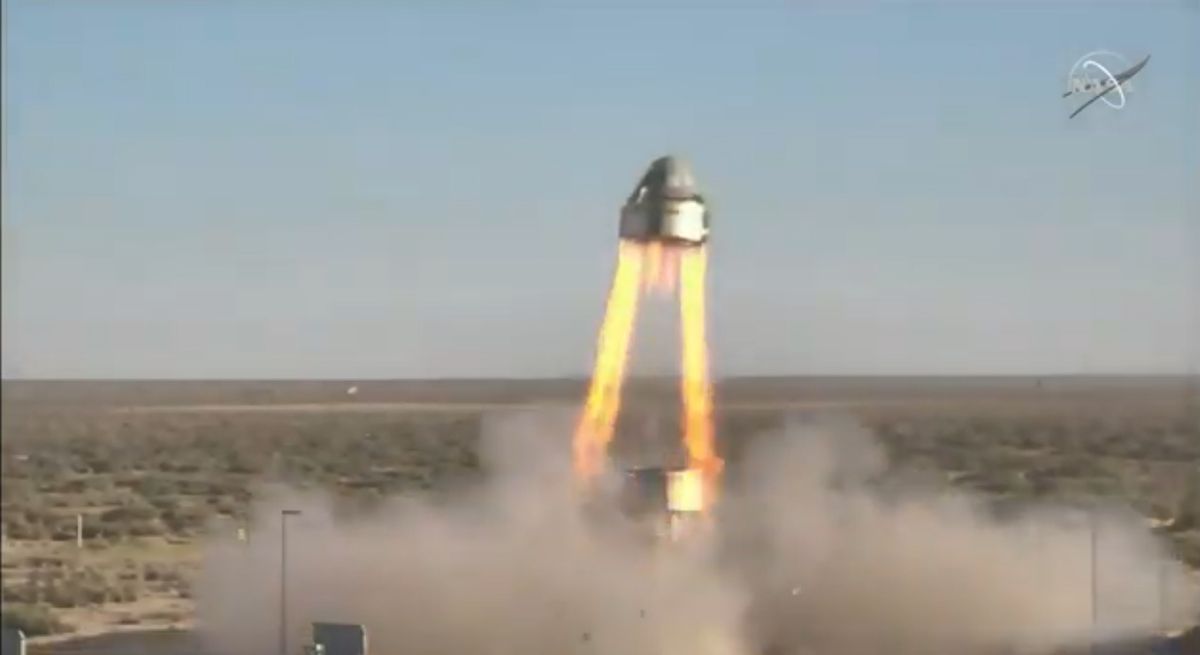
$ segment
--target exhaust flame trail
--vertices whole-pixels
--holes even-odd
[[[643,279],[643,289],[650,290],[659,290],[662,275],[663,257],[663,245],[655,241],[644,245],[645,259],[645,273]]]
[[[587,484],[602,472],[609,445],[613,440],[634,326],[642,290],[670,293],[679,281],[678,293],[681,341],[681,395],[683,407],[683,437],[689,468],[700,473],[702,494],[698,503],[705,511],[712,506],[717,494],[723,462],[716,454],[713,419],[713,404],[706,330],[705,286],[707,254],[705,248],[676,248],[622,241],[597,345],[596,356],[586,401],[575,432],[573,447],[576,480]]]
[[[704,497],[702,501],[705,510],[710,508],[717,492],[719,476],[724,463],[716,454],[714,437],[712,389],[710,377],[706,333],[705,283],[707,254],[705,247],[684,250],[680,255],[680,322],[682,349],[682,394],[684,409],[684,440],[688,458],[688,468],[700,470],[703,480]]]
[[[664,156],[653,161],[621,208],[618,234],[621,240],[617,265],[599,338],[588,394],[573,439],[573,459],[576,481],[587,484],[605,468],[608,448],[613,441],[632,332],[641,294],[674,295],[680,305],[683,425],[689,475],[696,476],[704,496],[696,504],[706,510],[712,506],[723,462],[717,455],[714,442],[712,385],[709,378],[705,323],[705,299],[706,252],[704,246],[708,239],[708,209],[687,164],[675,156]]]
[[[585,482],[593,479],[602,471],[607,448],[612,439],[621,399],[621,392],[638,302],[646,251],[639,244],[623,241],[619,245],[618,260],[598,340],[595,363],[584,409],[576,429],[573,446],[574,466],[577,478]]]
[[[659,295],[665,295],[675,290],[676,270],[678,263],[675,248],[658,242],[651,242],[644,245],[645,258],[643,284],[643,289]]]
[[[679,256],[677,248],[667,248],[664,253],[664,263],[663,274],[661,278],[662,290],[667,292],[671,292],[675,290],[677,286],[678,271],[679,267]]]

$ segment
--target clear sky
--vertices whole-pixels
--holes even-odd
[[[717,374],[1182,372],[1200,358],[1200,17],[1196,2],[916,3],[695,3],[705,8],[550,9],[527,3],[8,1],[4,2],[4,366],[7,377],[398,377],[580,375],[588,369],[614,259],[617,208],[652,157],[669,151],[689,157],[714,208],[710,277],[710,328]],[[1104,48],[1134,59],[1153,53],[1120,112],[1098,104],[1068,122],[1076,102],[1060,99],[1069,67],[1084,52]],[[637,371],[656,372],[673,364],[674,339],[649,328],[638,336]]]

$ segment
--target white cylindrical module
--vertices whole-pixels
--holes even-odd
[[[691,243],[703,243],[707,236],[707,227],[705,223],[705,206],[698,201],[689,199],[681,201],[668,201],[663,203],[663,213],[660,231],[664,238]]]
[[[704,487],[701,472],[696,469],[685,469],[667,472],[667,508],[669,512],[679,512],[683,513],[702,512],[704,508]]]

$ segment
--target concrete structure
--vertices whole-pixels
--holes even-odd
[[[646,467],[626,471],[624,488],[622,489],[621,506],[626,515],[636,520],[647,522],[657,537],[669,542],[678,542],[699,522],[704,507],[703,481],[699,471],[685,468]]]
[[[305,649],[309,655],[368,655],[368,641],[365,626],[358,624],[346,624],[317,622],[312,624],[313,633],[312,644]]]
[[[2,642],[0,642],[2,652],[0,655],[26,655],[26,638],[23,632],[19,629],[8,626],[3,626],[2,631]]]

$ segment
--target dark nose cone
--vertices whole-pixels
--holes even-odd
[[[697,185],[690,166],[687,162],[680,158],[673,156],[665,156],[657,159],[651,164],[646,176],[646,185],[652,193],[664,198],[677,199],[687,199],[699,195]]]

